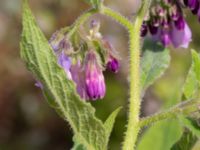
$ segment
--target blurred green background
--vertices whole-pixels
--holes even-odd
[[[65,122],[56,114],[54,110],[49,107],[42,95],[41,90],[34,86],[35,81],[31,74],[26,69],[19,55],[19,45],[21,29],[21,0],[0,0],[0,150],[69,150],[72,146],[72,133],[69,125]],[[114,150],[120,149],[122,139],[123,139],[125,129],[128,94],[128,77],[129,67],[128,62],[129,58],[128,53],[128,37],[126,32],[120,25],[106,17],[96,15],[92,18],[98,18],[102,21],[102,26],[101,30],[104,36],[109,39],[119,52],[122,58],[120,72],[116,74],[105,72],[107,88],[107,93],[104,99],[92,103],[96,109],[96,115],[103,120],[107,118],[109,114],[119,106],[123,106],[123,110],[118,117],[111,138],[109,149]],[[169,100],[180,90],[186,76],[191,60],[190,51],[183,49],[172,50],[171,51],[172,60],[169,68],[166,72],[163,77],[158,80],[155,84],[148,89],[143,99],[141,116],[146,116],[158,111],[161,105]],[[76,18],[83,12],[90,7],[81,0],[30,0],[30,5],[39,25],[48,39],[57,29],[66,26],[71,25]],[[137,11],[138,4],[139,0],[105,0],[106,5],[120,12],[128,17]],[[199,50],[200,29],[199,31],[200,24],[197,18],[188,12],[187,17],[191,28],[193,32],[193,41],[190,46]]]

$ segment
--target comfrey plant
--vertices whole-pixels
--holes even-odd
[[[117,115],[121,108],[119,108],[112,113],[104,123],[95,116],[95,110],[89,102],[104,98],[106,91],[106,87],[103,72],[107,69],[115,73],[119,72],[120,66],[119,62],[120,58],[114,47],[99,31],[100,26],[100,22],[93,20],[90,24],[89,30],[83,28],[82,24],[86,22],[89,17],[96,13],[105,15],[115,20],[127,29],[129,35],[130,71],[129,81],[130,85],[130,94],[128,112],[128,118],[124,140],[121,145],[121,149],[126,150],[145,150],[149,149],[156,150],[174,150],[191,149],[200,136],[200,132],[196,121],[194,120],[198,117],[200,105],[199,97],[200,77],[200,56],[196,51],[192,50],[192,64],[184,85],[181,91],[182,97],[174,100],[177,104],[156,114],[144,118],[140,118],[140,114],[141,100],[146,90],[157,78],[161,76],[168,66],[170,62],[169,50],[166,48],[171,45],[175,48],[188,48],[192,38],[192,34],[189,25],[187,24],[183,10],[189,8],[195,14],[200,15],[200,0],[159,0],[155,1],[147,0],[141,0],[141,4],[140,8],[133,19],[128,19],[117,12],[103,5],[103,0],[85,0],[93,7],[81,15],[71,27],[66,27],[55,32],[48,41],[39,28],[28,5],[28,0],[23,0],[23,30],[21,44],[21,56],[28,68],[34,75],[37,80],[36,85],[41,88],[48,102],[58,113],[62,117],[70,124],[74,134],[74,145],[73,150],[103,150],[107,149],[110,135]],[[139,133],[145,127],[149,127],[143,136],[138,141]],[[160,134],[154,137],[155,131]]]

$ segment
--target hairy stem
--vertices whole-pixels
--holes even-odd
[[[129,30],[130,44],[130,100],[129,109],[128,124],[122,149],[125,150],[134,150],[135,148],[135,144],[137,140],[138,134],[140,130],[139,122],[140,108],[141,101],[140,100],[141,91],[140,86],[140,45],[141,47],[140,38],[140,31],[143,21],[145,15],[149,7],[150,1],[151,0],[144,0],[134,23],[132,28]]]
[[[139,121],[140,105],[140,74],[139,70],[140,66],[140,26],[133,25],[135,26],[129,31],[130,35],[130,100],[129,109],[128,124],[126,133],[123,145],[123,150],[133,150],[135,146],[134,146],[137,139],[137,137],[139,130],[140,130],[138,125]]]
[[[133,26],[130,20],[129,20],[124,16],[123,16],[119,13],[107,7],[103,6],[102,7],[101,13],[106,15],[110,17],[125,27],[128,31],[131,30],[132,26]]]
[[[69,37],[71,37],[79,28],[85,21],[86,23],[86,20],[94,14],[98,12],[97,11],[96,9],[89,9],[89,10],[83,13],[75,22],[71,27],[71,29],[68,34]],[[66,29],[68,30],[67,27]]]
[[[132,150],[135,148],[135,144],[137,139],[140,128],[139,123],[140,103],[140,52],[140,44],[141,46],[140,39],[140,29],[142,25],[143,19],[145,14],[148,9],[150,2],[150,0],[144,0],[142,4],[142,6],[134,23],[134,24],[129,20],[128,19],[117,12],[113,11],[113,10],[103,6],[101,12],[104,14],[109,16],[114,19],[121,24],[127,29],[129,33],[130,43],[130,104],[129,109],[128,126],[122,149],[125,150]]]
[[[184,115],[186,116],[192,113],[193,112],[198,111],[198,109],[199,99],[197,98],[198,99],[194,99],[186,101],[176,105],[176,106],[173,107],[166,111],[161,112],[151,116],[141,119],[140,124],[139,122],[140,128],[141,128],[152,124],[158,121],[159,121],[170,118],[174,118],[180,115]]]

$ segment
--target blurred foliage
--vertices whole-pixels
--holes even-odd
[[[189,150],[193,147],[197,140],[197,139],[191,132],[187,131],[186,130],[183,134],[183,135],[179,141],[172,147],[172,150]]]
[[[21,31],[21,0],[0,0],[0,61],[0,124],[0,150],[63,150],[72,148],[72,137],[71,130],[67,124],[47,105],[42,95],[41,91],[34,86],[34,79],[26,69],[19,56],[19,43]],[[128,56],[127,35],[124,29],[113,21],[106,18],[95,14],[94,18],[99,17],[102,23],[101,31],[113,44],[119,52],[121,57],[121,71],[117,74],[113,74],[109,72],[105,72],[107,88],[107,94],[104,100],[97,101],[92,103],[96,109],[96,114],[101,120],[105,121],[109,114],[119,106],[123,106],[123,110],[119,114],[111,136],[112,140],[109,147],[112,150],[119,150],[125,129],[128,92],[128,84],[127,80],[128,68]],[[171,101],[168,99],[173,99],[173,95],[176,94],[174,89],[179,87],[184,81],[191,63],[191,54],[189,49],[171,49],[171,64],[164,76],[148,89],[146,94],[143,99],[141,116],[147,116],[159,110],[161,104],[165,104],[165,107],[169,107],[171,104],[175,104],[177,100]],[[90,7],[81,0],[30,0],[30,5],[40,26],[48,38],[53,32],[62,27],[72,24],[75,19],[85,10]],[[136,13],[138,0],[106,0],[106,5],[127,15]],[[193,33],[193,41],[190,47],[200,50],[199,40],[200,36],[199,23],[197,17],[193,16],[191,13],[187,12],[187,18]],[[200,142],[197,142],[193,149],[198,150]]]

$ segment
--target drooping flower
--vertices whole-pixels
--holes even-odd
[[[68,79],[73,81],[75,84],[77,92],[82,99],[87,100],[94,100],[101,99],[105,96],[106,90],[106,86],[105,84],[103,72],[106,68],[116,73],[119,69],[119,62],[115,50],[109,42],[103,38],[99,31],[100,23],[92,20],[91,26],[89,31],[89,35],[86,35],[86,32],[80,33],[79,37],[85,36],[87,40],[81,38],[81,42],[76,44],[72,46],[72,42],[74,44],[76,43],[70,41],[67,34],[62,32],[63,31],[58,31],[51,36],[49,43],[52,48],[57,59],[57,62],[64,70]],[[92,41],[98,42],[100,49],[94,49],[95,46],[91,46]],[[36,85],[42,88],[42,84],[38,81]]]
[[[104,77],[101,66],[100,65],[98,61],[97,55],[93,50],[89,50],[91,51],[87,52],[85,60],[85,64],[84,68],[85,72],[85,77],[86,91],[89,98],[93,100],[100,99],[104,97],[105,95],[106,88],[105,84]]]
[[[88,100],[90,99],[87,94],[86,90],[85,77],[85,72],[82,65],[80,61],[77,61],[77,63],[71,66],[70,70],[72,77],[72,78],[76,85],[76,89],[78,94],[79,94],[82,99]]]
[[[68,79],[72,79],[70,69],[71,65],[71,61],[70,57],[67,56],[63,50],[58,56],[58,63],[65,71],[67,75]]]
[[[192,36],[191,31],[188,25],[185,22],[185,26],[183,30],[176,29],[178,28],[176,27],[173,25],[172,24],[172,29],[170,33],[171,39],[171,41],[176,49],[178,47],[186,48],[190,45],[189,44],[192,40]]]
[[[162,44],[165,46],[167,46],[171,43],[170,34],[169,36],[169,31],[168,30],[164,30],[162,31],[161,32],[160,39]]]
[[[185,20],[183,15],[181,6],[179,2],[180,1],[170,0],[162,0],[161,3],[158,3],[154,6],[152,8],[147,18],[144,20],[143,25],[141,29],[141,36],[145,36],[147,34],[145,28],[146,25],[148,27],[147,33],[149,30],[149,32],[152,36],[154,40],[161,42],[164,46],[167,46],[171,44],[176,48],[183,47],[181,48],[186,48],[188,47],[190,42],[191,42],[191,35],[192,37],[191,31]],[[199,4],[198,0],[185,0],[184,3],[193,10],[197,8],[197,4]],[[200,15],[200,10],[199,13]]]
[[[72,47],[70,42],[67,37],[67,36],[58,31],[54,33],[50,39],[49,42],[51,46],[54,51],[54,52],[57,57],[58,63],[65,71],[67,75],[68,79],[71,79],[70,66],[71,68],[71,60],[69,56],[67,56],[67,53],[70,53],[72,51]]]
[[[116,51],[112,45],[108,40],[104,39],[103,40],[103,45],[104,47],[107,51],[107,55],[106,68],[115,73],[117,73],[119,70],[120,65],[119,64],[119,57]]]
[[[60,42],[61,44],[61,42],[64,38],[64,33],[63,35],[60,31],[56,31],[55,34],[54,32],[49,41],[50,46],[51,46],[55,53],[59,51],[61,48],[60,44],[61,46]]]
[[[186,21],[184,20],[183,16],[179,16],[177,20],[174,21],[175,27],[179,30],[184,30],[185,28]]]
[[[107,68],[113,72],[116,73],[119,71],[119,63],[117,59],[111,56],[110,56],[107,64]]]
[[[198,10],[199,10],[199,3],[200,5],[199,0],[184,0],[184,4],[191,9],[191,10],[193,14],[197,14]]]
[[[53,50],[57,58],[58,63],[65,71],[68,78],[69,79],[71,79],[71,74],[70,69],[71,65],[71,61],[70,56],[69,58],[66,54],[66,51],[70,50],[71,46],[70,48],[70,43],[67,39],[65,35],[58,31],[56,31],[52,36],[49,41],[49,43]],[[43,87],[42,83],[38,81],[35,83],[35,87],[36,86],[42,89]]]

